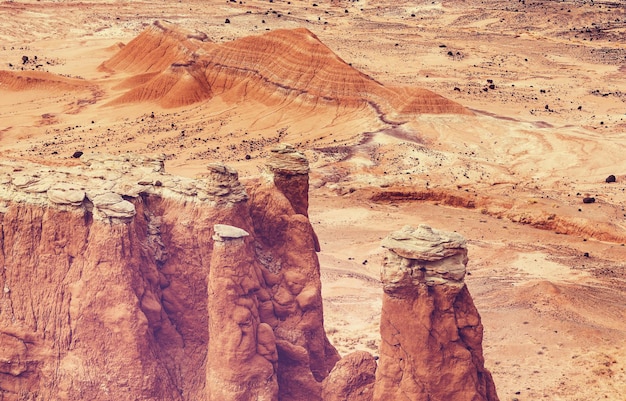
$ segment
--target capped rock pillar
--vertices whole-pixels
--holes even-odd
[[[273,175],[273,180],[276,188],[280,190],[289,201],[293,207],[296,213],[308,216],[309,164],[305,155],[298,151],[290,144],[282,143],[272,150],[267,162],[267,167]]]
[[[260,288],[254,262],[253,253],[246,244],[245,237],[249,235],[246,231],[236,227],[217,224],[214,228],[214,245],[208,282],[208,307],[209,341],[206,367],[207,371],[206,378],[207,400],[212,401],[278,401],[278,388],[276,372],[277,355],[275,338],[272,329],[268,324],[260,322],[257,299],[255,294]]]
[[[381,243],[387,250],[381,274],[384,290],[380,329],[382,338],[373,401],[411,400],[416,401],[498,401],[491,374],[485,369],[482,348],[483,325],[464,281],[467,252],[465,241],[461,235],[439,231],[421,224],[417,229],[408,226],[390,235]]]

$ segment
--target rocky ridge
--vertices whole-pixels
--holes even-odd
[[[160,21],[156,21],[111,58],[100,65],[99,69],[107,72],[132,74],[117,87],[125,91],[110,104],[122,104],[134,102],[154,102],[165,108],[179,107],[207,100],[219,95],[228,101],[255,100],[267,106],[294,102],[314,108],[326,106],[359,109],[370,109],[384,121],[403,121],[417,113],[452,114],[472,114],[468,110],[456,103],[425,89],[388,87],[353,68],[324,45],[315,34],[305,28],[274,30],[258,36],[246,37],[221,44],[210,41],[205,33],[188,33],[179,27]]]
[[[238,182],[238,175],[236,171],[220,163],[212,163],[207,166],[207,170],[202,179],[192,179],[165,174],[164,165],[165,156],[152,157],[129,154],[117,156],[94,154],[82,156],[81,163],[73,163],[63,166],[48,166],[22,161],[3,160],[0,164],[0,200],[6,202],[25,202],[44,206],[50,204],[60,208],[79,206],[92,213],[94,218],[99,220],[110,219],[132,218],[137,212],[131,199],[150,195],[182,201],[207,202],[214,204],[229,203],[236,203],[247,198],[244,187]]]

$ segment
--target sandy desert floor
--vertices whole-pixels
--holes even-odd
[[[626,400],[626,193],[626,6],[620,1],[420,1],[280,1],[97,1],[77,2],[44,0],[0,2],[0,146],[3,157],[19,157],[64,163],[75,151],[165,153],[169,172],[191,176],[201,174],[208,161],[222,160],[239,169],[241,177],[257,175],[261,158],[279,141],[291,142],[306,153],[312,163],[310,216],[321,242],[326,328],[341,354],[360,348],[376,353],[381,293],[377,278],[382,255],[381,238],[404,225],[424,223],[463,234],[469,243],[468,285],[485,325],[484,352],[502,400]],[[362,112],[308,111],[294,115],[247,101],[234,105],[221,98],[173,109],[144,102],[108,105],[121,94],[124,77],[97,68],[156,20],[164,20],[189,30],[205,32],[212,41],[221,43],[282,28],[307,28],[348,64],[387,86],[413,86],[429,89],[467,107],[473,115],[418,115],[400,124],[389,124]],[[14,76],[31,77],[31,84],[15,85]],[[595,197],[596,203],[583,204],[582,197]],[[616,175],[616,183],[604,182],[609,174]]]

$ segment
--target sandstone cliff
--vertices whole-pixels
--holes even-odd
[[[388,250],[382,273],[384,291],[379,364],[370,354],[358,352],[341,359],[324,334],[318,240],[308,219],[308,160],[288,144],[273,150],[262,177],[241,185],[236,171],[220,163],[211,163],[201,178],[191,179],[167,175],[162,158],[87,155],[62,165],[45,165],[24,161],[0,162],[0,400],[257,400],[306,401],[357,400],[498,400],[490,373],[483,366],[481,320],[463,281],[467,254],[463,237],[422,226],[393,233],[382,243]]]
[[[162,159],[131,156],[109,157],[84,155],[80,160],[54,166],[21,161],[0,162],[0,290],[0,400],[284,400],[321,399],[321,383],[339,357],[324,335],[316,238],[306,215],[306,193],[285,195],[274,183],[272,169],[263,179],[252,182],[247,190],[239,182],[236,172],[222,164],[210,164],[204,178],[190,179],[165,174]],[[292,174],[302,187],[308,169]],[[291,174],[283,174],[276,182],[284,182]],[[287,171],[280,163],[271,168]]]
[[[373,400],[456,401],[493,401],[498,400],[491,374],[484,367],[482,348],[483,327],[464,280],[467,252],[464,239],[459,234],[440,232],[425,225],[415,229],[407,227],[388,236],[383,242],[383,246],[388,249],[382,271],[382,279],[384,291],[380,330],[382,339]]]
[[[249,186],[251,215],[255,231],[260,239],[256,249],[257,257],[263,267],[264,280],[267,284],[267,296],[262,290],[260,310],[263,319],[274,328],[278,355],[280,362],[278,366],[279,396],[280,400],[319,400],[321,396],[321,383],[340,357],[326,337],[323,325],[320,273],[320,267],[316,253],[319,249],[319,243],[311,225],[305,214],[308,203],[308,162],[304,156],[289,146],[281,146],[274,151],[268,164],[268,171],[264,178]],[[293,189],[300,189],[305,192],[298,192]]]

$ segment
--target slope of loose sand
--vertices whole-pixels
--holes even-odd
[[[484,354],[502,400],[625,400],[626,330],[625,216],[626,148],[626,10],[616,2],[517,2],[489,0],[477,4],[459,0],[427,2],[368,1],[299,2],[250,0],[241,3],[191,0],[183,2],[89,2],[20,1],[0,3],[3,21],[0,27],[0,150],[4,157],[24,157],[64,164],[74,151],[166,153],[168,171],[190,176],[201,173],[210,161],[223,160],[237,168],[242,176],[258,174],[260,161],[277,142],[287,141],[304,150],[313,165],[310,216],[321,240],[326,326],[340,352],[364,348],[375,353],[378,339],[380,239],[403,225],[424,223],[463,234],[469,241],[468,285],[485,323]],[[609,174],[616,175],[616,184],[604,182]],[[583,197],[595,197],[596,203],[584,204]]]

